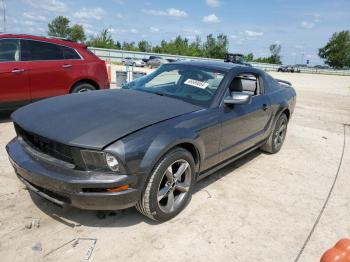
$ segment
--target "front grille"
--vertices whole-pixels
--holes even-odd
[[[68,162],[74,164],[74,161],[71,147],[51,140],[35,134],[28,132],[15,123],[15,127],[17,135],[21,137],[29,146],[40,152],[48,155],[60,160]]]

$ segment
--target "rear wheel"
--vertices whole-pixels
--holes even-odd
[[[145,190],[136,206],[137,210],[144,215],[154,220],[163,222],[173,218],[184,209],[188,202],[190,201],[195,180],[195,164],[192,155],[187,150],[180,148],[176,148],[165,155],[156,167],[152,173]]]
[[[84,82],[80,83],[79,83],[74,86],[71,92],[72,93],[78,93],[92,91],[97,89],[92,85],[88,83]]]
[[[262,146],[261,149],[262,150],[269,153],[277,153],[281,148],[283,144],[286,135],[288,122],[288,118],[287,118],[286,114],[282,113],[282,114],[277,121],[276,124],[265,145]]]

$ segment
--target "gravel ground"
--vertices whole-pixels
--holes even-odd
[[[350,180],[350,127],[345,127],[342,123],[350,123],[350,77],[304,74],[272,73],[276,77],[291,81],[297,90],[297,107],[290,123],[285,143],[279,154],[269,155],[256,151],[198,183],[192,201],[181,214],[171,221],[161,224],[155,223],[137,213],[133,208],[97,216],[96,212],[79,210],[72,208],[62,209],[34,195],[30,195],[16,177],[6,155],[4,146],[15,134],[11,123],[5,115],[0,121],[0,261],[81,261],[88,258],[92,261],[157,261],[161,260],[188,261],[294,261],[301,249],[321,211],[338,170],[338,179],[328,203],[316,227],[298,261],[318,261],[325,250],[334,245],[338,239],[350,236],[350,198],[349,194]],[[343,159],[339,169],[344,144],[344,129],[346,129]]]

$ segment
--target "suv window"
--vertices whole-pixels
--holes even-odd
[[[54,44],[50,43],[31,40],[22,40],[23,45],[22,52],[22,60],[25,61],[51,60],[63,60],[64,58],[61,46],[59,45]]]
[[[63,46],[61,46],[61,47],[63,54],[64,59],[81,59],[81,58],[77,52],[72,48],[67,47]]]
[[[0,39],[0,62],[9,62],[20,61],[20,43],[18,39]]]

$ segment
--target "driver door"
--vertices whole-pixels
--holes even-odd
[[[258,75],[249,73],[240,74],[234,78],[226,92],[228,96],[232,92],[242,92],[250,94],[252,98],[250,103],[242,104],[237,104],[230,106],[223,104],[221,108],[222,112],[221,118],[222,128],[222,133],[220,147],[220,160],[223,161],[232,157],[252,147],[263,139],[271,114],[271,109],[269,100],[263,93],[263,83],[262,78]]]

